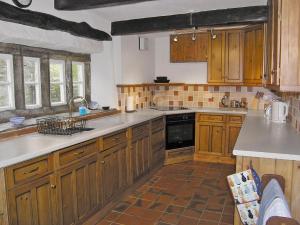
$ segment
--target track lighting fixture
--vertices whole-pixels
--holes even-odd
[[[176,34],[173,39],[174,42],[178,42],[178,36]]]
[[[213,29],[210,30],[211,36],[212,39],[216,39],[217,37],[217,35],[213,33]]]
[[[196,29],[198,28],[194,27],[193,29],[192,40],[195,41],[197,37],[196,36]]]

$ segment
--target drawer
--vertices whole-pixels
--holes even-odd
[[[164,123],[164,118],[163,117],[156,119],[152,120],[152,124],[151,127],[152,133],[158,131],[163,130],[165,126]]]
[[[62,166],[75,162],[76,162],[82,158],[90,155],[97,152],[98,147],[97,140],[95,139],[90,141],[89,141],[75,145],[59,151],[56,153],[54,154],[58,154],[59,160],[59,165]]]
[[[103,149],[101,150],[106,150],[114,146],[127,142],[127,134],[126,130],[122,130],[121,132],[116,133],[103,137]]]
[[[17,185],[19,185],[30,181],[48,174],[53,171],[53,159],[52,155],[50,156],[46,156],[37,158],[11,166],[7,168],[6,169],[6,175],[7,185],[9,189]]]
[[[225,122],[225,115],[223,114],[198,114],[197,119],[198,122]]]
[[[138,125],[132,128],[132,136],[134,140],[136,137],[147,136],[149,135],[149,123],[143,123],[145,124]]]
[[[229,123],[243,123],[244,117],[243,115],[228,115],[227,120]]]

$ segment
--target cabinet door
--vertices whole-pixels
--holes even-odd
[[[58,224],[57,217],[56,205],[56,201],[55,197],[56,191],[55,181],[52,176],[48,176],[39,179],[36,181],[29,184],[18,187],[9,191],[8,194],[9,216],[11,225],[54,225]]]
[[[101,153],[100,158],[100,165],[101,163],[100,169],[101,177],[100,184],[102,191],[103,204],[106,204],[115,196],[122,190],[126,188],[128,183],[128,168],[127,147],[127,143],[125,143],[114,147],[105,151]]]
[[[208,124],[203,124],[197,123],[196,128],[196,152],[210,152],[211,146],[211,126]]]
[[[198,62],[207,62],[208,60],[208,44],[209,34],[205,33],[198,33],[197,35],[196,33],[195,48],[195,61]]]
[[[280,34],[279,25],[279,13],[281,2],[281,0],[268,0],[269,11],[268,15],[267,32],[267,39],[266,43],[267,47],[267,61],[266,65],[267,79],[267,85],[276,86],[280,85],[279,84],[278,67],[280,59],[279,60],[280,54],[279,56],[280,46],[280,38],[279,32]]]
[[[151,139],[151,143],[152,149],[151,147],[152,153],[151,162],[151,166],[154,167],[161,165],[163,165],[165,157],[165,130],[163,129],[164,130],[154,131],[156,132],[152,133]]]
[[[59,171],[57,175],[57,179],[59,195],[59,204],[61,224],[66,225],[76,224],[77,223],[84,220],[86,217],[97,209],[99,205],[98,196],[97,169],[97,160],[96,156],[93,157]]]
[[[241,129],[241,124],[229,124],[228,123],[226,132],[227,138],[226,136],[227,141],[226,146],[226,155],[228,156],[232,156],[232,152],[236,143],[238,137]]]
[[[150,168],[150,159],[151,155],[150,148],[149,136],[144,136],[140,138],[139,138],[132,142],[132,146],[130,154],[131,156],[131,161],[132,177],[134,183],[136,181],[148,172]]]
[[[211,134],[210,138],[211,144],[211,150],[210,148],[211,153],[217,154],[220,155],[224,154],[225,142],[225,125],[220,123],[221,124],[212,124],[211,127]]]
[[[240,83],[242,82],[243,74],[243,51],[244,45],[243,47],[244,39],[244,32],[239,30],[233,30],[231,31],[226,31],[226,45],[225,50],[226,48],[225,63],[225,82],[232,83]]]
[[[171,35],[170,38],[170,62],[174,63],[179,62],[183,62],[184,60],[184,50],[183,39],[181,35]],[[174,39],[176,36],[178,41],[176,42],[175,43]]]
[[[194,42],[192,39],[192,35],[190,34],[182,34],[180,40],[180,45],[183,45],[184,55],[184,62],[196,62],[195,55],[196,39]]]
[[[211,35],[209,38],[209,45],[208,64],[208,83],[224,83],[224,68],[225,48],[225,32],[215,32],[213,33],[217,36],[214,40]]]
[[[263,70],[264,56],[263,58],[264,50],[264,34],[263,27],[261,26],[255,26],[251,28],[249,28],[245,31],[244,58],[244,82],[247,84],[262,84]]]

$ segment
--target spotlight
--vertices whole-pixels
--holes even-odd
[[[212,39],[216,39],[217,37],[217,35],[213,33],[213,29],[210,30]]]

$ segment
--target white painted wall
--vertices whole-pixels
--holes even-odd
[[[147,49],[143,51],[139,50],[139,37],[136,35],[129,36],[123,36],[121,39],[121,59],[122,77],[119,81],[124,84],[135,84],[142,83],[153,82],[153,78],[155,71],[155,55],[154,40],[147,38]]]
[[[207,63],[170,63],[170,49],[169,36],[165,37],[159,37],[155,39],[155,76],[167,76],[173,82],[196,83],[207,83]]]

